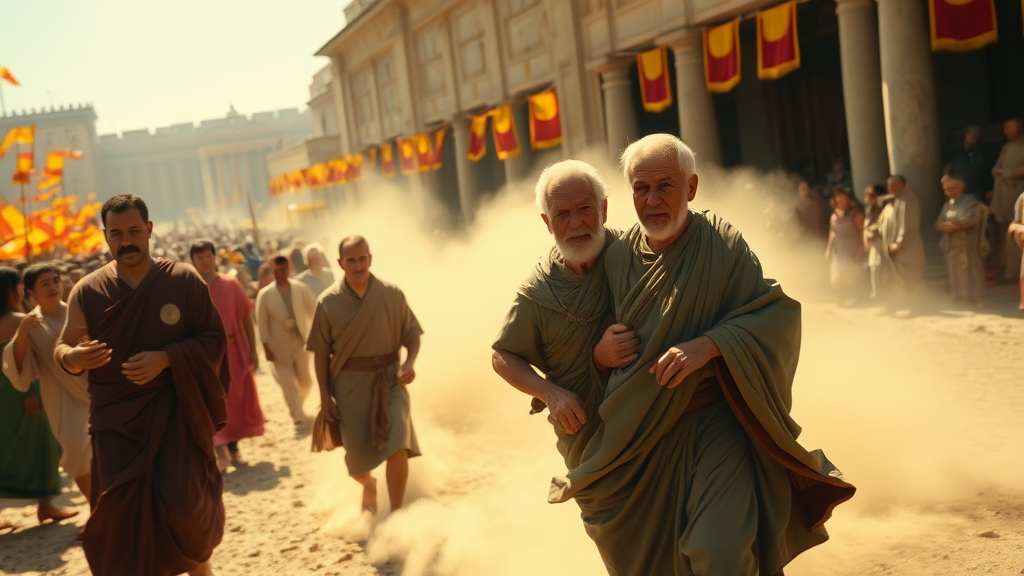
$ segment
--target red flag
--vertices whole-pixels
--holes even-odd
[[[401,172],[405,175],[413,174],[417,170],[416,161],[416,137],[409,138],[397,138],[397,143]]]
[[[18,184],[27,185],[35,171],[34,168],[34,152],[30,149],[28,152],[18,152],[15,172],[12,177],[12,183]]]
[[[643,107],[645,111],[655,113],[661,112],[673,104],[668,66],[667,50],[665,46],[661,46],[652,50],[637,54],[637,62]]]
[[[20,83],[16,79],[10,72],[8,68],[4,67],[0,67],[0,79],[6,80],[13,85],[20,86]]]
[[[493,115],[492,130],[494,134],[494,139],[497,155],[500,160],[504,160],[518,156],[521,151],[516,133],[511,105],[507,104],[492,110]]]
[[[382,144],[380,148],[381,164],[382,175],[387,178],[394,178],[396,174],[392,143]]]
[[[800,67],[800,56],[797,26],[797,9],[796,0],[790,1],[770,9],[759,11],[757,15],[758,77],[762,79],[777,79]]]
[[[366,150],[368,159],[367,164],[367,168],[372,169],[376,166],[378,154],[378,147],[371,147]]]
[[[8,132],[0,143],[0,160],[4,157],[10,146],[16,143],[20,145],[34,145],[35,126],[29,126],[27,127],[14,127]]]
[[[739,29],[740,18],[738,17],[732,21],[714,28],[704,30],[703,36],[705,67],[705,80],[708,91],[714,93],[725,93],[729,91],[739,82],[741,77]]]
[[[349,180],[357,182],[362,180],[362,170],[363,158],[362,153],[351,154],[348,158],[349,170]]]
[[[559,105],[556,93],[553,88],[529,97],[530,128],[531,148],[536,149],[547,149],[560,145],[562,138],[562,131],[560,123]]]
[[[442,166],[442,161],[444,141],[448,126],[444,125],[438,129],[433,134],[433,139],[432,160],[430,166],[432,170],[439,170]]]
[[[306,188],[306,183],[302,169],[288,173],[286,176],[289,192],[294,193]]]
[[[471,117],[470,136],[470,143],[468,151],[468,159],[475,162],[479,161],[486,153],[487,148],[485,138],[487,122],[489,114],[483,114]]]
[[[22,235],[24,230],[25,222],[24,216],[18,208],[0,199],[0,240],[5,244]]]
[[[79,159],[83,157],[82,151],[63,149],[48,151],[44,173],[44,179],[39,182],[37,189],[42,190],[55,186],[61,183],[63,174],[63,168],[65,159]]]
[[[964,52],[976,50],[997,41],[998,37],[994,0],[929,0],[930,27],[931,33],[931,48],[933,52],[943,51]]]
[[[431,139],[428,133],[423,133],[412,136],[410,139],[414,142],[416,161],[419,171],[423,172],[430,171],[432,164],[433,156],[431,143]]]

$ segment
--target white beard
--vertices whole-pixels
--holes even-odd
[[[582,244],[570,244],[556,237],[555,243],[566,263],[578,264],[582,264],[590,262],[596,259],[600,254],[603,249],[605,241],[606,231],[602,223],[597,232],[591,232],[589,241]]]
[[[661,224],[657,224],[653,227],[647,226],[642,219],[639,223],[642,231],[649,240],[662,241],[667,240],[680,231],[684,227],[688,212],[684,210],[679,210],[667,223]]]

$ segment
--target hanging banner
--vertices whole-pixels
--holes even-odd
[[[945,51],[964,52],[976,50],[996,42],[998,38],[994,0],[929,0],[930,27],[931,33],[931,48],[933,52]]]
[[[343,185],[347,183],[348,179],[348,169],[347,162],[342,158],[337,158],[328,162],[329,170],[329,183],[332,185]]]
[[[530,128],[531,148],[536,149],[547,149],[560,145],[562,138],[562,131],[560,122],[559,105],[556,93],[553,88],[529,97],[528,102],[530,117]]]
[[[349,168],[348,177],[349,175],[349,181],[357,182],[362,180],[362,173],[363,157],[361,153],[357,153],[346,157],[348,162]]]
[[[416,144],[414,136],[413,138],[396,138],[396,144],[398,151],[400,168],[403,175],[409,175],[415,173],[417,168],[416,163]]]
[[[471,117],[470,132],[470,142],[468,152],[468,159],[472,161],[477,162],[485,155],[487,150],[485,137],[487,122],[489,114],[483,114]]]
[[[431,170],[433,158],[430,135],[427,133],[422,133],[410,137],[415,146],[416,163],[419,171],[424,172]]]
[[[665,46],[661,46],[652,50],[637,54],[638,73],[643,107],[646,112],[659,113],[672,105],[673,101],[671,91],[671,85],[668,66],[667,50]]]
[[[380,146],[381,170],[384,177],[389,178],[393,178],[396,176],[396,172],[393,151],[393,143],[388,143]]]
[[[305,179],[301,170],[297,170],[289,173],[286,175],[286,179],[289,193],[295,193],[306,188]]]
[[[430,166],[432,170],[439,170],[442,166],[442,161],[444,142],[448,127],[446,124],[435,131],[433,133],[432,158]]]
[[[797,26],[797,7],[796,0],[792,0],[776,7],[757,12],[758,79],[777,79],[799,68],[800,64],[800,56]]]
[[[510,103],[492,110],[491,114],[493,115],[492,128],[497,156],[500,160],[504,160],[518,156],[521,151],[516,133],[513,117],[512,108]]]
[[[378,147],[371,147],[366,150],[367,156],[367,161],[366,166],[368,169],[372,169],[376,167],[378,155]]]
[[[703,33],[704,65],[706,86],[708,91],[714,93],[727,93],[741,80],[741,65],[739,33],[740,17],[730,22],[710,29],[705,29]]]

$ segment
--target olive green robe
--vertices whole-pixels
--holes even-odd
[[[607,250],[605,264],[617,321],[635,330],[644,347],[638,361],[611,374],[600,411],[602,426],[586,446],[580,466],[553,481],[549,501],[562,502],[575,497],[584,511],[584,522],[612,575],[682,574],[704,573],[708,555],[725,554],[721,541],[749,532],[757,566],[745,568],[748,573],[774,574],[800,552],[827,539],[823,526],[834,506],[852,497],[854,489],[819,451],[808,452],[795,441],[801,429],[790,416],[791,392],[800,346],[800,305],[784,294],[777,283],[764,279],[758,260],[736,230],[714,215],[691,212],[686,231],[666,252],[652,253],[637,225]],[[719,346],[723,357],[692,373],[679,387],[670,390],[657,384],[649,369],[669,347],[703,335],[710,337]],[[719,384],[726,399],[685,414],[699,383]],[[742,498],[714,499],[714,494],[731,490]],[[714,468],[719,460],[731,467],[726,475]],[[745,430],[748,440],[736,438],[735,430]]]

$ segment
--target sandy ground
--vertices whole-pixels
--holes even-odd
[[[829,526],[833,540],[797,559],[786,572],[791,575],[832,574],[989,574],[1010,576],[1024,573],[1024,493],[1014,489],[1024,458],[1024,362],[1020,354],[1024,324],[1011,305],[1009,289],[1004,289],[986,311],[975,314],[950,307],[909,318],[892,317],[880,308],[843,308],[829,304],[806,305],[804,363],[831,365],[837,379],[814,386],[798,381],[796,413],[805,428],[804,445],[827,445],[830,455],[861,488],[857,498],[839,509]],[[572,508],[543,505],[544,477],[536,477],[534,486],[518,485],[519,495],[480,502],[474,493],[503,494],[502,478],[510,469],[535,467],[537,459],[554,463],[541,421],[521,418],[531,430],[521,436],[508,436],[506,445],[482,444],[464,436],[474,425],[431,413],[422,438],[426,455],[413,469],[414,475],[461,479],[445,489],[414,477],[409,509],[387,520],[357,517],[358,491],[343,475],[338,454],[314,455],[308,451],[308,437],[294,432],[275,383],[265,373],[257,380],[268,421],[265,436],[241,444],[249,465],[228,471],[224,497],[228,517],[225,537],[212,558],[219,574],[336,575],[472,574],[479,559],[491,564],[491,573],[596,574],[601,566],[581,531],[560,534],[557,544],[547,539],[550,523],[573,530]],[[18,530],[0,537],[0,572],[6,574],[88,575],[85,558],[74,536],[88,511],[77,491],[67,490],[58,502],[79,508],[80,517],[60,525],[35,526],[33,505],[3,500],[2,518],[20,523]],[[897,366],[902,342],[916,342],[914,356],[931,397],[916,394],[919,383],[879,394],[874,380],[899,385],[912,368],[898,364],[892,377],[864,378],[863,361]],[[455,462],[422,464],[452,452],[451,438],[460,438]],[[835,383],[860,382],[872,398],[853,389],[837,392]],[[531,497],[527,511],[515,504],[524,493]],[[485,509],[460,511],[460,500]],[[578,558],[566,566],[564,547]],[[510,404],[519,419],[523,401]],[[498,467],[495,452],[506,453]],[[546,541],[530,543],[532,533]],[[865,330],[877,338],[862,339]],[[851,381],[850,371],[862,373]]]

